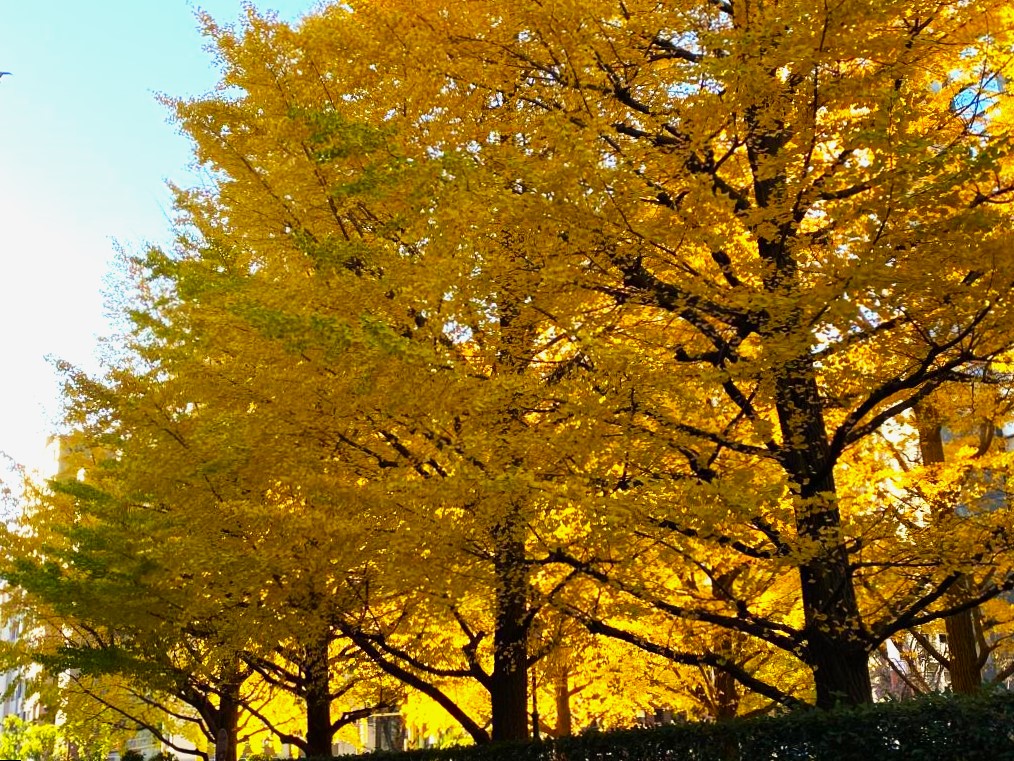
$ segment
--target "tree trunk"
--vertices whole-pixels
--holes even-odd
[[[761,335],[773,344],[776,355],[791,352],[775,376],[775,401],[782,441],[780,461],[797,496],[794,505],[794,522],[803,557],[798,568],[804,616],[804,657],[814,676],[818,707],[830,708],[839,703],[852,704],[872,703],[872,688],[868,665],[868,654],[849,559],[843,536],[824,410],[810,348],[814,335],[799,309],[767,315],[760,328]],[[764,290],[782,300],[801,302],[807,297],[805,284],[800,281],[794,246],[798,224],[789,211],[788,184],[781,153],[794,136],[779,123],[765,120],[755,105],[744,114],[748,128],[746,144],[757,207],[764,211],[771,228],[756,227],[758,255],[768,268],[764,276]],[[782,84],[772,79],[776,89]]]
[[[784,448],[782,463],[798,493],[795,509],[795,523],[799,540],[807,549],[799,569],[806,636],[805,657],[814,674],[818,708],[830,708],[840,704],[872,703],[872,689],[868,666],[868,651],[862,636],[862,626],[849,559],[841,532],[841,518],[835,497],[836,489],[828,448],[826,428],[812,360],[805,356],[788,362],[777,380],[776,401]]]
[[[982,685],[981,669],[978,655],[974,621],[974,609],[948,616],[944,619],[948,649],[947,664],[953,692],[969,694],[978,691]],[[929,405],[924,404],[915,409],[921,457],[924,465],[945,463],[942,433],[942,423]],[[946,599],[949,604],[959,604],[963,591],[967,591],[968,581],[963,575],[953,585],[955,592],[947,595]],[[934,515],[938,514],[937,506],[930,506]]]
[[[525,547],[526,525],[517,503],[507,502],[503,517],[494,524],[491,533],[495,548],[494,571],[497,583],[494,638],[493,669],[489,682],[491,701],[491,738],[493,742],[526,740],[529,736],[527,705],[528,670],[528,571]],[[500,337],[494,371],[498,375],[522,375],[527,371],[533,355],[532,348],[537,320],[530,309],[507,289],[497,303]],[[504,436],[508,438],[522,430],[524,412],[514,401],[507,406],[502,424]],[[522,289],[528,289],[523,278],[513,284]],[[516,454],[511,464],[520,465],[524,458]]]
[[[948,639],[948,662],[953,692],[969,694],[977,692],[982,686],[982,679],[979,656],[977,649],[973,610],[945,617],[945,627]],[[963,587],[961,579],[956,586]]]
[[[715,711],[715,719],[720,721],[735,718],[738,712],[740,699],[735,678],[727,672],[719,670],[714,675],[716,700]]]
[[[329,657],[329,637],[320,635],[304,647],[304,661],[301,665],[305,682],[306,728],[306,745],[305,752],[308,757],[331,757],[333,736],[331,716],[331,703]]]
[[[215,738],[215,761],[237,761],[238,755],[238,728],[240,708],[240,680],[231,680],[223,683],[217,713],[217,724]]]
[[[731,719],[737,716],[740,698],[735,677],[723,670],[713,670],[714,702],[714,719],[719,720]],[[733,602],[736,596],[732,594],[733,586],[743,569],[740,567],[719,575],[713,587],[715,596],[727,602]],[[724,631],[717,637],[715,653],[730,662],[736,662],[739,655],[737,644],[741,638],[732,632]]]
[[[492,532],[497,543],[495,566],[497,580],[493,670],[490,681],[492,724],[491,738],[493,742],[528,739],[529,734],[527,708],[527,583],[527,571],[523,541],[517,536],[519,532],[512,514]]]
[[[557,718],[556,723],[556,736],[561,737],[573,735],[573,724],[570,700],[569,675],[569,667],[565,664],[561,664],[554,677],[555,702]]]

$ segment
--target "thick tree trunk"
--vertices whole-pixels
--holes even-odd
[[[759,332],[771,343],[776,355],[791,352],[775,376],[775,401],[782,440],[780,462],[798,495],[794,507],[795,526],[803,557],[798,568],[803,606],[805,633],[804,656],[814,675],[818,707],[829,708],[839,703],[854,704],[872,703],[872,688],[868,666],[868,656],[849,557],[844,542],[822,400],[811,353],[812,331],[797,308],[767,316]],[[747,109],[748,136],[746,142],[757,207],[765,211],[770,228],[756,227],[758,256],[769,267],[764,277],[764,289],[784,303],[806,299],[806,286],[800,281],[794,246],[799,221],[789,212],[787,184],[781,153],[794,136],[781,125],[762,119],[757,106]],[[782,85],[773,79],[776,89]]]
[[[516,503],[505,504],[505,513],[494,525],[491,533],[495,548],[494,569],[497,582],[494,641],[494,662],[489,684],[491,699],[491,738],[493,742],[526,740],[529,736],[527,706],[528,666],[528,571],[525,547],[526,524]],[[507,290],[497,304],[500,327],[500,343],[494,370],[497,374],[520,375],[527,371],[531,360],[536,320],[520,299]],[[513,403],[508,405],[503,423],[503,433],[508,438],[522,430],[524,411]],[[514,465],[520,464],[524,459],[516,454]],[[514,284],[522,289],[526,287],[523,279]]]
[[[724,670],[713,670],[714,704],[713,708],[715,720],[731,719],[737,716],[740,698],[735,678]],[[739,654],[737,644],[740,636],[726,630],[717,637],[715,653],[731,662],[736,662]],[[734,601],[733,587],[743,568],[738,568],[719,575],[714,586],[714,592],[718,598],[730,602]]]
[[[494,659],[490,685],[492,724],[491,738],[494,742],[527,739],[529,735],[527,708],[527,627],[526,622],[528,601],[527,586],[527,571],[523,541],[518,536],[514,522],[509,516],[494,534],[498,544],[495,565],[498,580],[494,640]]]
[[[563,664],[559,668],[554,676],[554,683],[556,714],[556,737],[569,736],[573,734],[573,723],[570,699],[569,676],[570,672],[568,666]]]
[[[240,684],[238,680],[223,683],[217,713],[217,725],[215,731],[215,761],[237,761],[238,755],[238,728],[240,709]]]
[[[784,445],[782,463],[799,494],[795,509],[795,523],[800,543],[806,548],[799,569],[806,635],[805,657],[814,674],[818,707],[830,708],[840,703],[857,704],[872,702],[872,689],[868,666],[868,651],[862,636],[862,626],[850,563],[841,532],[841,518],[835,497],[836,489],[828,448],[826,428],[814,370],[810,358],[800,358],[787,363],[777,382],[777,408]]]
[[[305,646],[302,667],[305,684],[306,724],[306,745],[305,752],[308,757],[331,757],[333,736],[331,716],[331,703],[329,659],[329,639],[324,636],[317,638]]]
[[[714,676],[715,690],[715,719],[720,721],[735,718],[738,712],[740,699],[735,678],[731,675],[724,671],[717,671]]]
[[[948,639],[948,662],[953,692],[969,694],[976,692],[982,688],[982,677],[976,639],[973,610],[945,617],[945,627]]]
[[[869,652],[863,647],[854,645],[838,632],[825,633],[812,637],[808,645],[809,665],[813,669],[816,691],[816,703],[819,708],[829,709],[839,705],[854,705],[872,702],[872,687],[869,672]]]
[[[951,680],[951,687],[954,692],[969,694],[977,691],[983,686],[976,638],[973,609],[944,618],[948,642],[947,666]],[[942,433],[942,424],[930,406],[924,404],[915,409],[921,457],[924,465],[945,462]],[[967,580],[961,576],[952,588],[957,591],[947,596],[948,603],[955,604],[960,602],[961,592],[967,589]],[[934,508],[932,513],[936,514],[938,510]]]

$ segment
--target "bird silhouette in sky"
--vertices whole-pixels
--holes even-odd
[[[8,71],[4,71],[0,72],[0,78],[1,78],[6,75],[11,75],[12,73]]]

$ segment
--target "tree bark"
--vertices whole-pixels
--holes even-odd
[[[969,694],[977,692],[982,686],[982,678],[979,655],[977,649],[974,616],[974,612],[971,610],[945,617],[945,628],[948,639],[948,662],[952,688],[954,692]],[[963,578],[956,584],[964,588]]]
[[[974,609],[948,616],[944,619],[948,647],[947,664],[953,692],[969,694],[978,691],[983,685],[975,632]],[[942,423],[929,405],[923,404],[915,410],[921,457],[924,465],[944,463],[945,459],[942,434]],[[967,590],[968,580],[963,576],[957,580],[952,588],[957,592],[947,594],[948,603],[959,604],[962,591]],[[934,515],[939,513],[937,506],[930,506]]]
[[[714,718],[719,721],[733,718],[737,715],[740,699],[735,678],[725,670],[713,670],[714,702]],[[732,589],[743,568],[738,568],[720,575],[713,586],[716,596],[728,602],[733,602]],[[737,643],[740,637],[732,632],[725,631],[719,635],[716,644],[716,654],[733,662],[738,658]]]
[[[329,637],[319,635],[304,647],[304,660],[301,665],[305,682],[306,728],[306,745],[305,752],[308,757],[331,757],[333,736],[331,716],[331,703],[329,657]]]
[[[489,682],[491,701],[491,738],[493,742],[526,740],[529,736],[527,705],[528,671],[528,570],[525,546],[526,525],[517,503],[509,502],[505,507],[505,513],[493,526],[491,534],[494,545],[494,572],[497,583],[495,615],[493,667]],[[498,303],[500,339],[494,373],[506,376],[523,374],[528,368],[531,357],[534,323],[520,301],[508,292]],[[513,402],[508,405],[503,423],[503,432],[506,437],[517,434],[522,428],[523,411]],[[515,454],[514,465],[520,464],[521,458]],[[515,284],[525,288],[524,281]]]
[[[240,708],[240,680],[223,681],[217,712],[217,724],[215,736],[215,761],[237,761],[238,755],[238,728]]]
[[[555,700],[557,717],[556,724],[556,737],[569,736],[573,734],[573,723],[570,699],[569,677],[570,671],[566,664],[561,664],[554,677]]]
[[[719,721],[735,718],[738,712],[740,697],[738,693],[736,681],[732,675],[724,671],[719,670],[714,674],[715,696],[715,719]]]
[[[868,665],[869,652],[857,601],[852,570],[844,540],[833,471],[834,466],[811,347],[814,336],[800,309],[792,306],[788,311],[765,314],[758,331],[785,360],[774,376],[775,405],[781,434],[780,463],[788,477],[790,488],[796,491],[794,522],[802,554],[798,568],[804,616],[803,657],[813,672],[818,707],[830,708],[838,704],[872,703],[872,687]],[[770,227],[756,226],[758,256],[767,266],[763,288],[783,303],[801,303],[807,297],[806,286],[800,279],[794,248],[799,221],[791,211],[782,153],[794,136],[782,121],[768,118],[759,104],[746,108],[745,119],[748,129],[746,144],[756,204]]]
[[[527,634],[528,595],[527,590],[527,569],[524,544],[512,512],[494,531],[494,538],[497,542],[495,565],[497,579],[493,669],[490,680],[492,724],[491,738],[493,742],[525,740],[529,735],[527,708]]]
[[[805,658],[814,675],[818,707],[831,708],[838,704],[872,703],[872,688],[868,666],[868,656],[850,563],[841,532],[841,522],[823,412],[812,360],[805,356],[788,362],[776,382],[776,403],[784,446],[782,464],[798,493],[795,509],[795,521],[798,538],[806,548],[799,570],[805,625]]]

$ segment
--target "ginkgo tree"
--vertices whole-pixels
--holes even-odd
[[[163,521],[168,543],[145,549],[161,558],[166,583],[200,591],[197,598],[226,606],[217,616],[241,641],[290,606],[294,588],[320,560],[315,604],[301,611],[350,640],[386,671],[441,702],[477,741],[527,736],[527,666],[543,653],[529,650],[530,625],[544,608],[529,577],[531,527],[554,498],[538,486],[539,468],[556,467],[551,441],[535,423],[542,389],[559,386],[552,349],[561,339],[534,328],[536,311],[525,305],[525,265],[502,239],[489,242],[502,256],[489,265],[474,250],[431,263],[424,216],[406,231],[398,215],[419,214],[456,161],[434,157],[418,170],[399,154],[384,125],[304,107],[302,88],[264,87],[268,25],[254,19],[241,51],[229,35],[220,36],[222,54],[235,60],[230,75],[250,93],[247,101],[180,104],[179,113],[199,142],[199,157],[220,174],[214,194],[179,194],[186,226],[177,251],[137,259],[144,276],[125,361],[102,382],[81,381],[74,390],[71,422],[112,453],[103,482],[141,514]],[[489,716],[468,717],[432,679],[473,679],[489,694]],[[349,607],[334,608],[338,590],[355,586]],[[478,266],[498,286],[491,296],[489,284],[466,277]],[[402,395],[405,377],[418,380],[416,399]],[[264,135],[266,113],[286,129]],[[293,615],[292,632],[313,629]],[[435,558],[422,569],[413,560],[432,553]],[[167,528],[201,525],[193,535]],[[257,662],[267,676],[277,673],[270,662]],[[375,179],[396,175],[397,185]],[[423,157],[433,145],[416,145]]]
[[[863,537],[864,523],[846,512],[835,469],[851,449],[947,381],[969,376],[1010,347],[1009,203],[1013,197],[1009,96],[1003,86],[1011,57],[1011,11],[1007,3],[687,2],[660,7],[652,3],[561,4],[460,2],[414,5],[409,14],[398,1],[326,10],[333,25],[361,29],[352,66],[361,66],[361,91],[398,116],[411,109],[417,139],[442,152],[461,150],[502,183],[483,220],[471,219],[471,242],[511,231],[552,288],[527,297],[575,340],[573,351],[588,368],[605,417],[572,398],[595,436],[595,422],[613,431],[614,448],[598,452],[599,484],[613,474],[612,494],[585,492],[581,507],[603,516],[584,553],[558,552],[560,561],[672,617],[741,631],[797,656],[813,670],[818,705],[871,700],[867,655],[892,631],[945,614],[943,600],[961,576],[954,564],[973,560],[982,583],[962,606],[997,593],[1010,583],[1001,553],[1007,549],[1002,513],[981,514],[949,528],[967,545],[950,557],[926,526],[914,547],[925,573],[909,575],[889,606],[862,596],[856,582],[876,573],[876,555],[906,537],[897,529]],[[774,606],[757,595],[758,577],[794,572],[799,608]],[[590,626],[681,658],[715,657],[680,651],[610,623],[586,608]],[[733,563],[761,570],[721,591],[713,583]],[[702,603],[688,582],[703,566],[712,591]],[[645,543],[657,550],[655,565],[626,562]],[[630,542],[616,541],[623,524],[638,527]],[[279,77],[300,65],[286,61],[278,64]],[[413,97],[384,102],[384,92]]]
[[[245,97],[177,104],[177,113],[198,144],[198,156],[220,179],[212,192],[181,193],[179,205],[195,237],[183,240],[179,255],[155,256],[147,263],[149,277],[172,295],[163,329],[199,350],[179,365],[159,355],[164,337],[145,349],[180,389],[187,388],[197,426],[217,415],[235,422],[222,430],[235,437],[239,419],[246,430],[230,448],[244,457],[232,488],[255,499],[281,492],[301,512],[337,504],[373,533],[362,572],[348,567],[346,575],[359,578],[371,615],[342,623],[343,632],[390,673],[439,700],[476,740],[526,737],[527,668],[545,649],[531,647],[531,625],[546,609],[541,598],[573,574],[566,569],[541,573],[538,590],[531,568],[547,554],[539,534],[573,509],[560,510],[557,452],[581,440],[575,427],[555,424],[569,365],[567,332],[555,331],[531,300],[544,280],[509,229],[461,243],[468,211],[484,208],[488,178],[462,148],[441,152],[438,138],[416,135],[416,114],[395,125],[385,99],[370,99],[347,111],[334,104],[357,101],[358,72],[321,71],[328,59],[307,60],[305,68],[282,77],[274,65],[312,53],[299,47],[315,40],[312,18],[302,37],[254,16],[241,39],[213,28],[228,69],[226,77]],[[489,693],[490,733],[428,680],[472,679]]]
[[[206,23],[224,68],[219,92],[170,105],[209,175],[208,187],[178,190],[179,246],[135,258],[139,289],[127,345],[105,379],[74,388],[71,423],[112,454],[107,486],[160,530],[159,573],[218,611],[233,643],[262,625],[274,644],[292,642],[304,615],[320,641],[340,636],[387,674],[435,700],[477,741],[524,738],[530,667],[563,659],[568,621],[709,676],[702,688],[720,715],[738,711],[737,684],[776,704],[871,701],[868,655],[891,635],[971,608],[1012,586],[1007,506],[927,521],[924,506],[892,486],[880,444],[943,384],[973,380],[1011,348],[1010,202],[1014,201],[1010,99],[1004,85],[1014,47],[1010,3],[726,0],[531,2],[377,0],[323,7],[295,28],[252,12],[238,31]],[[478,686],[489,701],[476,713],[460,685]]]

